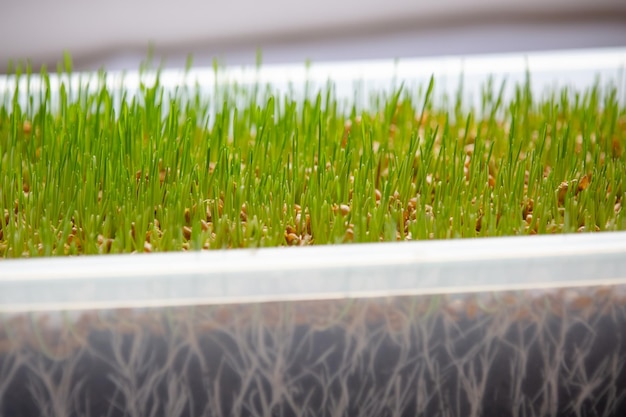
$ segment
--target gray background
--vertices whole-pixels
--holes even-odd
[[[525,1],[459,0],[319,0],[313,1],[273,0],[258,1],[248,0],[217,1],[213,0],[104,0],[0,0],[0,73],[5,71],[9,60],[30,60],[36,66],[46,64],[54,68],[65,50],[70,51],[77,69],[94,69],[104,66],[110,69],[136,69],[151,44],[158,59],[165,58],[167,66],[183,66],[188,53],[194,53],[196,65],[210,65],[215,56],[228,65],[254,63],[257,48],[263,49],[264,63],[302,62],[310,58],[313,62],[358,59],[407,57],[621,46],[626,46],[626,0],[529,0]]]

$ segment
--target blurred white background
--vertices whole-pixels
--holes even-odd
[[[308,59],[315,62],[357,59],[408,57],[626,46],[626,0],[468,0],[322,0],[308,1],[286,0],[225,0],[108,0],[0,0],[0,73],[6,70],[8,61],[29,59],[36,66],[43,64],[55,68],[64,51],[70,51],[77,69],[95,69],[104,66],[110,69],[137,68],[152,43],[157,59],[165,57],[167,66],[183,66],[189,52],[194,54],[194,65],[209,65],[215,56],[227,64],[249,64],[254,62],[257,48],[262,48],[264,63],[303,62]]]

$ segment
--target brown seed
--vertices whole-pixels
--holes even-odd
[[[472,320],[477,316],[478,312],[478,306],[475,300],[471,299],[466,302],[466,316],[471,320]]]
[[[350,120],[347,120],[345,123],[344,127],[344,131],[341,143],[341,147],[344,148],[346,147],[349,134],[350,134],[352,124]]]
[[[348,215],[350,212],[350,207],[347,205],[343,204],[339,206],[340,211],[343,216]]]
[[[568,190],[569,185],[567,181],[563,181],[558,187],[556,191],[557,193],[557,197],[559,204],[563,204],[565,198]]]
[[[382,197],[382,194],[380,190],[376,189],[375,190],[375,197],[376,201],[380,201]]]
[[[185,208],[184,213],[184,217],[187,224],[188,226],[191,222],[191,214],[189,208]]]
[[[398,130],[398,129],[396,124],[392,124],[390,127],[390,139],[394,139]]]
[[[602,286],[598,288],[595,291],[594,297],[597,299],[603,300],[609,298],[613,293],[613,287],[609,286]]]
[[[289,245],[295,245],[299,243],[300,241],[299,237],[294,233],[290,233],[286,234],[286,240],[288,244]]]
[[[578,185],[578,189],[577,187],[578,192],[585,190],[588,186],[590,182],[590,179],[588,175],[585,175],[579,180]]]
[[[465,168],[469,168],[471,164],[471,153],[468,154],[467,153],[465,158],[464,165]]]
[[[296,225],[296,228],[299,229],[301,225],[301,221],[302,217],[300,212],[298,212],[295,217],[294,221]]]
[[[476,232],[480,232],[482,228],[482,220],[483,216],[481,215],[479,215],[478,219],[477,217],[475,228]]]
[[[205,232],[209,230],[209,223],[204,220],[202,220],[200,221],[201,225],[201,230]]]
[[[534,200],[532,199],[528,199],[525,203],[523,209],[523,213],[524,219],[530,213],[532,213],[534,208]]]
[[[593,298],[588,296],[579,296],[572,301],[572,305],[574,308],[579,310],[584,309],[593,305]]]
[[[465,309],[465,304],[464,300],[459,299],[455,299],[453,300],[449,300],[449,301],[445,306],[446,311],[454,316],[456,316],[462,314]]]
[[[150,253],[151,251],[152,253],[152,246],[148,241],[144,242],[144,252]]]
[[[182,230],[183,232],[183,237],[187,240],[189,240],[191,237],[192,231],[191,227],[187,226],[183,226]]]
[[[23,132],[28,135],[29,134],[31,133],[32,129],[32,125],[30,121],[26,120],[23,124]]]
[[[622,149],[621,140],[620,140],[617,138],[613,138],[612,143],[612,147],[613,155],[616,157],[621,157],[622,153]]]

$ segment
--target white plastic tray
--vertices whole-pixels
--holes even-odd
[[[431,75],[435,77],[435,98],[443,96],[456,97],[461,79],[463,84],[463,93],[468,104],[478,104],[481,90],[490,78],[496,91],[502,82],[506,82],[505,95],[514,91],[515,84],[524,83],[528,72],[534,94],[539,95],[564,87],[574,87],[580,90],[599,82],[603,85],[614,84],[618,89],[618,99],[626,102],[626,46],[617,48],[566,50],[542,52],[474,55],[466,56],[446,56],[434,58],[389,59],[324,63],[314,63],[308,66],[303,63],[264,66],[259,69],[253,66],[243,66],[220,68],[217,75],[217,85],[236,83],[240,85],[269,84],[278,92],[304,93],[306,85],[311,92],[318,88],[325,88],[329,80],[333,82],[338,100],[355,101],[355,88],[361,93],[356,99],[363,105],[368,104],[368,92],[395,89],[403,82],[405,86],[412,88],[428,85]],[[187,73],[181,69],[166,69],[160,73],[160,83],[167,90],[186,86],[193,89],[198,86],[208,94],[212,93],[216,84],[216,75],[213,68],[196,68]],[[138,71],[111,71],[105,76],[108,88],[123,88],[132,95],[139,87],[141,81],[150,86],[154,81],[155,72],[147,72],[140,76]],[[79,84],[95,89],[98,84],[98,75],[94,73],[74,73],[70,78],[51,76],[50,83],[53,97],[61,82],[70,83],[77,92]],[[15,76],[0,75],[0,99],[10,103],[15,86]],[[30,78],[31,90],[36,91],[40,86],[40,79],[36,73]],[[23,75],[19,83],[20,92],[26,92],[27,80]],[[22,95],[22,104],[26,107],[26,98]]]
[[[245,250],[228,250],[180,253],[96,256],[72,258],[45,258],[0,262],[0,311],[24,311],[240,303],[249,302],[326,299],[476,292],[502,290],[520,290],[626,284],[626,232],[470,239]]]

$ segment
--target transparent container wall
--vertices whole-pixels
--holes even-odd
[[[79,416],[373,416],[532,416],[581,415],[626,416],[623,389],[626,385],[626,285],[603,285],[589,287],[347,299],[251,303],[203,306],[20,313],[4,315],[0,327],[0,415]]]
[[[608,233],[253,250],[216,251],[192,253],[17,260],[0,262],[0,416],[40,415],[45,416],[421,416],[461,417],[472,416],[624,416],[626,407],[626,233]],[[441,95],[456,92],[461,72],[469,89],[477,90],[491,72],[512,82],[524,79],[526,68],[532,72],[539,95],[554,82],[583,88],[595,82],[594,73],[623,89],[625,52],[621,50],[530,56],[516,57],[410,61],[404,66],[389,62],[315,67],[310,72],[292,67],[229,72],[237,82],[303,83],[311,73],[317,83],[325,83],[329,73],[337,77],[337,91],[351,91],[359,77],[369,86],[393,85],[394,76],[412,83],[428,82],[431,73],[440,74]],[[198,71],[186,81],[202,80],[209,93],[214,81],[211,71]],[[112,74],[108,82],[137,88],[140,76],[131,73],[123,81]],[[185,77],[177,73],[163,73],[162,83],[173,88]],[[0,91],[10,98],[15,79],[0,77]]]
[[[626,233],[607,233],[252,250],[239,250],[135,256],[115,256],[5,261],[0,280],[0,415],[83,416],[445,416],[458,417],[492,415],[515,416],[626,416]]]

